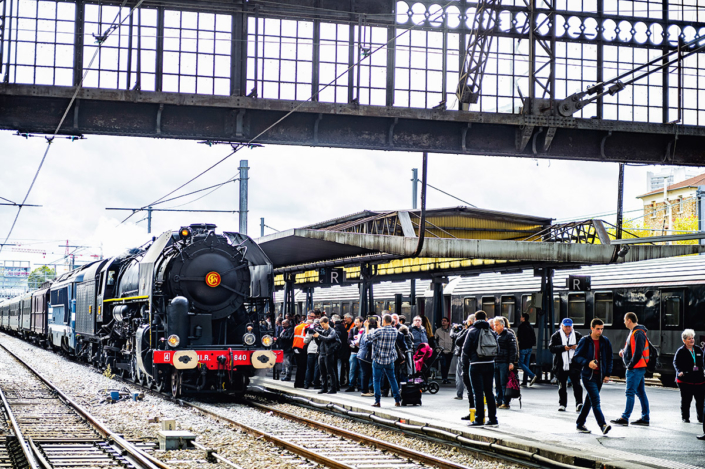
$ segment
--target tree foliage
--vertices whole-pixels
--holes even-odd
[[[43,283],[56,277],[56,273],[55,270],[45,265],[33,270],[30,274],[28,278],[28,285],[29,289],[38,289]]]

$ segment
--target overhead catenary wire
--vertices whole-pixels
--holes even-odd
[[[427,183],[428,187],[430,187],[440,192],[465,204],[472,207],[477,208],[477,206],[455,196],[432,185],[429,183]],[[420,180],[419,178],[419,182],[422,182],[421,178]]]
[[[133,13],[145,0],[139,0],[124,19],[116,24],[121,15],[120,10],[104,35],[98,38],[98,45],[92,57],[86,70],[82,76],[80,82],[76,85],[76,89],[57,126],[51,137],[46,137],[47,145],[39,165],[33,177],[32,181],[22,202],[18,207],[18,210],[12,223],[9,231],[6,237],[5,242],[9,239],[15,227],[20,214],[34,186],[48,154],[51,144],[61,128],[83,84],[86,77],[90,71],[92,65],[100,50],[102,45],[117,28],[125,21],[132,16]],[[128,0],[123,0],[123,8]],[[0,251],[1,253],[4,245],[0,245]]]
[[[247,143],[236,146],[232,152],[196,176],[161,198],[151,204],[142,207],[142,210],[155,203],[160,201],[189,184],[220,164],[244,147],[250,145],[263,135],[296,112],[303,106],[329,87],[334,85],[340,78],[347,74],[356,67],[361,65],[364,60],[369,58],[377,52],[407,33],[414,29],[415,26],[401,32],[385,43],[365,54],[354,63],[338,75],[330,82],[319,89],[306,100],[301,102],[282,117],[253,137]],[[454,0],[450,0],[438,13],[442,15],[444,8],[454,3]],[[137,212],[133,212],[120,223],[121,224],[125,222]]]
[[[238,171],[238,175],[220,184],[215,185],[214,188],[205,194],[195,199],[185,203],[178,205],[170,207],[170,209],[182,207],[188,205],[204,198],[221,188],[226,184],[240,180]]]

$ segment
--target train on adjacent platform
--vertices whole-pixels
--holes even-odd
[[[283,358],[280,351],[272,350],[274,341],[265,319],[271,309],[273,290],[273,265],[260,247],[246,235],[229,232],[217,235],[213,224],[196,224],[162,234],[143,247],[132,249],[117,257],[93,262],[61,275],[38,290],[0,303],[0,329],[41,345],[46,346],[158,390],[170,389],[174,397],[183,393],[206,392],[242,393],[257,369],[271,368]]]
[[[554,329],[563,318],[571,318],[577,331],[587,335],[591,319],[596,317],[605,321],[605,334],[612,342],[615,351],[622,347],[627,337],[627,330],[623,323],[624,313],[636,312],[640,323],[648,327],[650,340],[660,353],[656,370],[665,385],[673,386],[675,375],[672,363],[675,352],[682,345],[681,332],[688,327],[696,332],[696,343],[705,343],[705,256],[686,256],[629,263],[585,267],[572,270],[556,270],[554,276]],[[444,289],[444,310],[442,315],[454,323],[460,323],[470,314],[478,310],[485,310],[490,317],[501,315],[507,317],[514,328],[519,325],[521,313],[529,313],[531,323],[536,328],[537,310],[532,304],[533,294],[541,290],[541,280],[531,269],[519,273],[503,274],[499,272],[452,278]],[[432,324],[439,324],[440,320],[433,313],[433,291],[430,281],[416,280],[414,302],[410,296],[410,282],[386,282],[375,285],[375,313],[400,311],[410,324],[411,315],[419,314],[427,316]],[[357,285],[315,288],[313,295],[313,306],[334,313],[356,313],[358,309]],[[569,291],[566,284],[569,275],[591,276],[591,292]],[[296,295],[297,310],[302,310],[306,299],[304,291]],[[615,374],[623,375],[624,371],[621,359],[615,354]],[[283,296],[277,292],[277,311],[283,308]]]

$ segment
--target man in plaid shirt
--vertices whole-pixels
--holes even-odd
[[[394,370],[394,363],[397,357],[395,345],[397,337],[398,331],[392,324],[392,316],[388,314],[383,316],[383,327],[376,329],[370,334],[368,339],[373,345],[372,360],[374,393],[375,401],[372,407],[380,407],[381,393],[381,386],[382,376],[385,374],[390,385],[395,401],[395,406],[401,406],[401,397],[395,375]]]

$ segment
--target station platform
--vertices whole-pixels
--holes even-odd
[[[558,412],[558,389],[556,385],[538,383],[532,387],[522,387],[522,408],[517,400],[513,400],[510,409],[498,409],[499,428],[471,428],[460,418],[468,412],[467,396],[464,400],[455,400],[455,385],[441,385],[441,390],[435,395],[423,393],[423,406],[405,407],[394,407],[394,398],[382,398],[380,409],[370,407],[375,398],[363,397],[358,393],[317,394],[318,390],[295,389],[292,382],[273,381],[270,377],[254,377],[251,384],[271,390],[305,397],[319,403],[331,402],[355,411],[373,413],[383,418],[405,420],[411,424],[425,424],[446,429],[476,440],[495,440],[504,445],[548,455],[564,463],[584,466],[629,469],[649,467],[683,469],[705,467],[705,442],[697,440],[696,436],[702,434],[702,425],[697,422],[693,405],[690,424],[681,422],[679,390],[672,388],[648,387],[651,422],[650,427],[614,426],[607,436],[602,435],[592,414],[588,418],[586,425],[593,433],[583,434],[577,432],[575,422],[577,417],[572,390],[569,388],[568,411]],[[611,382],[604,385],[601,393],[602,409],[607,420],[618,418],[622,413],[626,400],[624,383]],[[632,420],[640,418],[640,406],[637,399]]]

